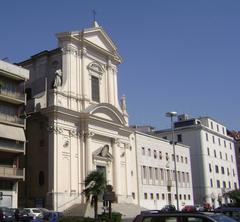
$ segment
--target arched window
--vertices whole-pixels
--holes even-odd
[[[39,173],[39,179],[38,177],[39,181],[39,185],[42,186],[44,185],[44,173],[45,172],[41,171]]]

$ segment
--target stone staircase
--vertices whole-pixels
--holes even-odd
[[[113,203],[112,206],[112,212],[118,212],[122,214],[122,219],[125,221],[130,221],[138,214],[143,210],[147,210],[144,208],[142,208],[137,205],[128,203]],[[76,204],[69,208],[63,212],[65,216],[81,216],[94,218],[94,211],[92,207],[91,207],[89,203],[85,204]],[[103,211],[103,206],[102,202],[99,202],[98,207],[98,214],[101,214]]]

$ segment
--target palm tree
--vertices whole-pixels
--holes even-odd
[[[98,203],[99,195],[103,194],[106,188],[106,179],[103,172],[95,170],[95,171],[90,172],[85,179],[84,184],[85,182],[85,190],[84,188],[83,193],[86,197],[87,202],[88,201],[90,200],[91,206],[95,207],[94,208],[94,217],[97,218],[98,212]]]

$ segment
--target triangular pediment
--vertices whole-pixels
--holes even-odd
[[[112,41],[111,39],[101,27],[96,27],[98,28],[94,28],[86,29],[84,31],[84,37],[86,40],[111,53],[115,53],[117,49],[115,45]]]

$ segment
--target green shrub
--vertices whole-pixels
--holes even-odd
[[[96,220],[92,218],[87,217],[71,216],[66,216],[61,218],[60,217],[59,222],[95,222]]]
[[[109,214],[108,213],[104,213],[100,215],[99,216],[99,220],[102,222],[121,222],[121,220],[122,214],[118,212],[112,212],[111,218],[109,218]]]

